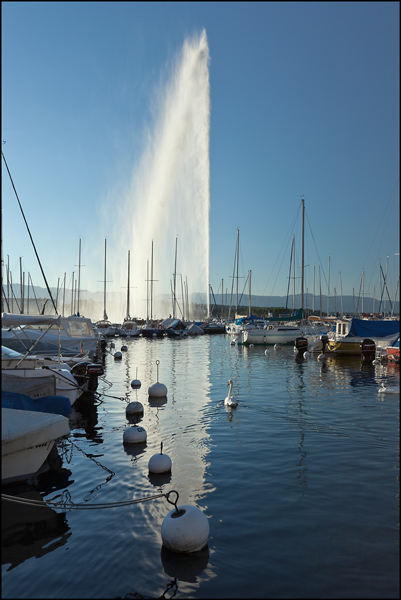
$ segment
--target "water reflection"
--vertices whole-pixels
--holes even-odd
[[[6,571],[12,570],[30,558],[39,558],[64,545],[71,535],[65,513],[58,513],[46,505],[38,491],[33,489],[18,492],[8,489],[7,494],[22,498],[41,502],[43,506],[35,506],[27,504],[21,504],[2,498],[2,565],[10,564]]]
[[[206,568],[207,568],[209,559],[209,550],[208,546],[199,551],[186,554],[178,554],[171,551],[162,546],[161,551],[161,559],[164,571],[167,575],[181,581],[192,583],[197,583],[199,577]]]

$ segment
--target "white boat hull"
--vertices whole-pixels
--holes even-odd
[[[57,438],[70,434],[69,419],[60,415],[30,411],[2,408],[2,483],[6,483],[28,479],[38,471],[48,456]]]
[[[247,345],[251,344],[258,345],[262,345],[287,344],[294,343],[295,339],[301,335],[302,335],[302,330],[297,327],[278,326],[271,329],[256,329],[243,331],[238,337],[237,343]]]

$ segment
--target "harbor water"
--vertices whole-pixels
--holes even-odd
[[[380,384],[399,385],[399,365],[362,365],[359,357],[331,358],[324,363],[296,358],[292,346],[277,348],[233,346],[228,335],[204,336],[182,339],[115,339],[115,348],[106,352],[104,377],[99,380],[98,397],[75,408],[70,418],[71,433],[67,440],[59,442],[53,468],[30,483],[3,487],[3,492],[44,501],[42,508],[2,501],[2,598],[399,598],[399,394],[378,394]],[[161,533],[164,518],[173,507],[163,495],[172,490],[179,492],[178,505],[194,505],[206,515],[210,529],[207,547],[193,554],[178,554],[163,548]],[[123,432],[132,425],[125,415],[128,401],[141,401],[145,411],[139,423],[147,435],[146,443],[123,445]],[[161,449],[173,461],[170,474],[149,474],[148,460]],[[148,388],[157,381],[167,386],[167,398],[148,398]],[[229,378],[239,405],[233,408],[225,407]],[[65,507],[54,509],[44,504],[48,501],[66,502]],[[142,381],[139,389],[130,388],[133,379]],[[126,345],[119,361],[112,355]],[[88,509],[71,509],[71,502]]]

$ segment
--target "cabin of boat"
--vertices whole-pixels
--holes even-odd
[[[390,345],[399,336],[400,330],[399,320],[392,320],[345,318],[341,318],[336,320],[336,329],[332,338],[328,343],[328,350],[330,353],[347,355],[361,355],[361,349],[360,345],[363,339],[371,339],[375,342],[376,346],[382,346]]]

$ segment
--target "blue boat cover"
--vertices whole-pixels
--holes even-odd
[[[379,338],[386,337],[394,334],[394,338],[400,334],[400,322],[396,320],[383,321],[379,320],[369,320],[353,318],[349,332],[347,337],[352,337],[357,336],[365,338],[373,338],[371,337]]]
[[[46,396],[34,399],[24,394],[2,390],[1,395],[2,403],[2,407],[16,409],[58,414],[67,417],[72,413],[69,397],[58,395]]]

